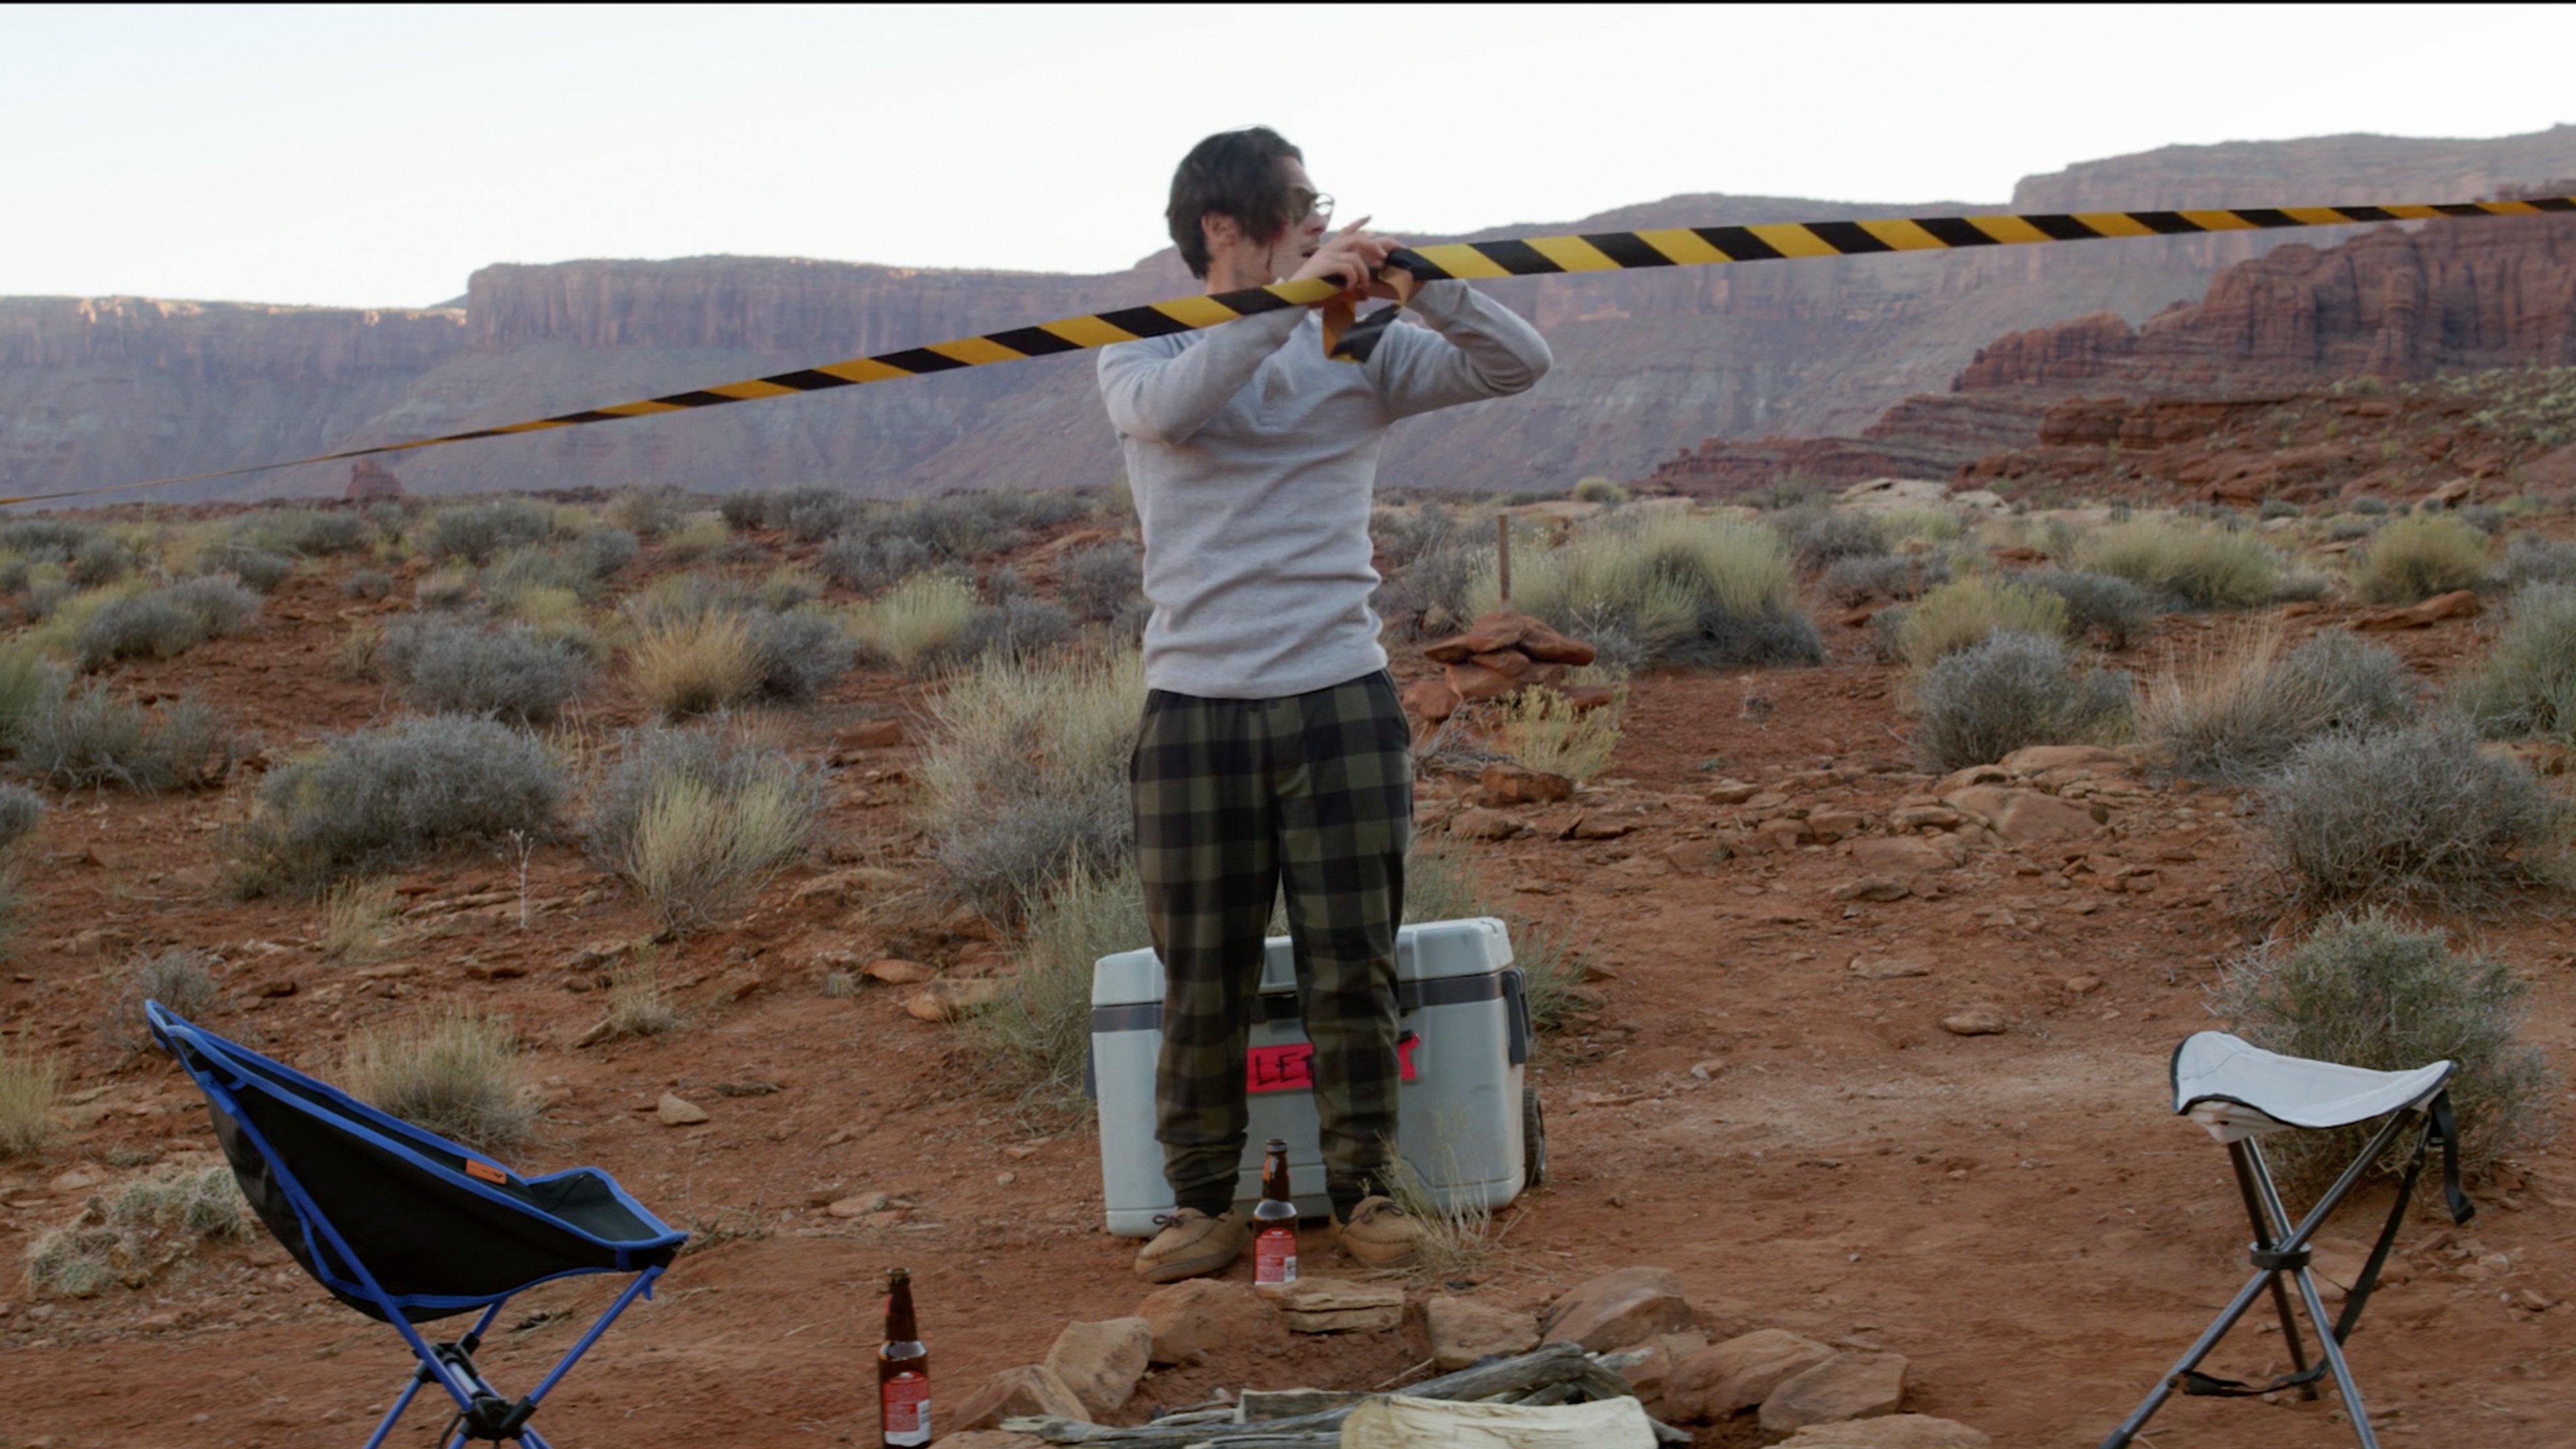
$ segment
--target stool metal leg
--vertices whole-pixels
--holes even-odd
[[[2302,1373],[2306,1368],[2278,1280],[2286,1273],[2295,1278],[2329,1372],[2335,1380],[2362,1449],[2380,1449],[2348,1367],[2303,1259],[2309,1240],[2392,1143],[2413,1114],[2403,1111],[2393,1114],[2369,1144],[2293,1228],[2257,1146],[2250,1138],[2229,1144],[2257,1238],[2256,1251],[2268,1257],[2290,1256],[2301,1260],[2297,1268],[2259,1268],[2132,1413],[2103,1440],[2099,1449],[2125,1449],[2149,1420],[2268,1287],[2272,1289]]]
[[[2255,1237],[2256,1251],[2268,1254],[2277,1248],[2279,1237],[2255,1185],[2254,1169],[2245,1150],[2246,1143],[2230,1144],[2229,1157]],[[2288,1292],[2278,1272],[2267,1273],[2269,1289],[2295,1372],[2304,1373],[2309,1365]],[[2300,1385],[2301,1398],[2312,1401],[2318,1397],[2313,1383]]]

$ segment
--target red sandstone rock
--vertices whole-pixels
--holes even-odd
[[[344,498],[353,501],[373,501],[398,499],[404,496],[404,490],[396,475],[373,459],[361,459],[352,464],[350,477],[343,493]]]
[[[2363,616],[2354,620],[2351,627],[2361,631],[2383,631],[2422,628],[2448,619],[2477,617],[2481,611],[2480,603],[2474,591],[2460,590],[2436,596],[2409,607],[2383,611]]]
[[[1408,714],[1424,724],[1439,724],[1451,717],[1462,702],[1456,692],[1441,680],[1421,680],[1405,687],[1400,693],[1400,702]]]
[[[1519,681],[1495,671],[1473,663],[1452,663],[1445,667],[1444,675],[1448,688],[1463,702],[1473,703],[1490,701],[1512,692],[1519,687]]]

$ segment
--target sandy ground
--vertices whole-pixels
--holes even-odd
[[[1909,771],[1893,674],[1842,627],[1822,669],[1640,680],[1619,757],[1579,806],[1635,827],[1615,841],[1556,840],[1554,829],[1473,848],[1487,882],[1530,916],[1587,932],[1607,1006],[1542,1044],[1532,1068],[1550,1116],[1553,1165],[1465,1291],[1528,1308],[1598,1272],[1639,1263],[1676,1271],[1713,1333],[1772,1325],[1909,1357],[1909,1407],[1975,1424],[2006,1446],[2094,1444],[2240,1282],[2243,1227],[2220,1148],[2166,1110],[2166,1061],[2226,958],[2262,927],[2253,826],[2230,791],[2146,788],[2113,803],[2108,834],[2074,853],[2152,866],[2153,892],[2106,892],[2050,850],[1977,849],[1931,899],[1845,904],[1831,890],[1859,872],[1830,845],[1732,859],[1704,875],[1675,870],[1662,852],[1735,823],[1707,794],[1720,777],[1777,787],[1802,804],[1882,812],[1929,782]],[[870,1443],[878,1273],[897,1262],[913,1269],[941,1402],[952,1407],[989,1372],[1040,1358],[1065,1320],[1126,1314],[1143,1292],[1102,1223],[1094,1134],[986,1095],[949,1029],[912,1020],[893,989],[826,999],[818,983],[833,954],[899,951],[973,970],[994,948],[794,888],[839,863],[906,864],[920,844],[904,818],[910,748],[830,751],[833,731],[919,706],[916,686],[861,674],[777,729],[793,744],[836,755],[829,856],[776,885],[746,921],[665,951],[693,1024],[655,1042],[572,1046],[600,1014],[590,945],[649,933],[649,915],[560,842],[535,852],[522,896],[516,859],[452,858],[400,878],[406,903],[492,899],[427,915],[387,975],[319,963],[305,905],[226,898],[206,843],[246,796],[63,798],[30,848],[27,921],[0,989],[12,1045],[64,1053],[84,1126],[0,1170],[0,1253],[12,1258],[98,1187],[51,1188],[75,1169],[119,1181],[110,1153],[192,1162],[212,1144],[183,1077],[110,1041],[111,969],[132,952],[172,943],[221,949],[234,1008],[211,1025],[327,1075],[349,1030],[438,1001],[507,1011],[529,1039],[547,1106],[524,1167],[602,1164],[666,1218],[723,1240],[685,1258],[551,1399],[536,1422],[561,1444]],[[392,1334],[333,1304],[268,1241],[209,1250],[147,1290],[58,1303],[0,1285],[1,1446],[356,1444],[408,1368]],[[2481,1216],[2465,1231],[2420,1212],[2351,1352],[2388,1443],[2424,1446],[2576,1445],[2576,1176],[2549,1152],[2477,1185]],[[195,690],[233,710],[273,747],[395,713],[378,686],[336,681],[325,666],[355,616],[325,579],[283,586],[261,632],[118,676],[142,693]],[[1127,1414],[1236,1388],[1395,1382],[1427,1354],[1414,1327],[1157,1372]],[[2155,1447],[2350,1443],[2330,1404],[2192,1401],[2169,1406],[2150,1437]],[[2537,984],[2529,1031],[2564,1071],[2576,1022],[2576,952],[2554,913],[2468,925]],[[570,1282],[514,1303],[485,1366],[514,1391],[562,1350],[602,1287]],[[2480,646],[2480,624],[2452,621],[2396,641],[2431,676]],[[2279,1337],[2245,1328],[2211,1365],[2242,1378],[2286,1368]],[[596,741],[641,715],[611,684],[571,736]],[[883,1227],[831,1218],[822,1203],[881,1190],[902,1210]],[[2215,623],[2179,619],[2123,661],[2146,669]],[[666,1089],[704,1103],[712,1122],[674,1130],[648,1110]],[[1845,968],[1858,955],[1912,959],[1929,974],[1866,982]],[[1998,1011],[2005,1033],[1955,1037],[1939,1021],[1970,1004]],[[2387,1199],[2363,1196],[2327,1239],[2364,1241]],[[1437,777],[1424,787],[1425,821],[1445,820],[1468,782]],[[424,1440],[435,1425],[419,1410],[396,1442]],[[1309,1270],[1335,1256],[1310,1232]],[[1701,1442],[1752,1443],[1740,1424]]]

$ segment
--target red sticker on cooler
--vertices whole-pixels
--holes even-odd
[[[1253,1094],[1295,1089],[1308,1089],[1312,1086],[1311,1063],[1314,1048],[1308,1043],[1295,1043],[1271,1047],[1252,1048],[1247,1055],[1246,1092]],[[1406,1032],[1397,1041],[1400,1081],[1411,1082],[1417,1079],[1413,1053],[1419,1039],[1415,1033]]]

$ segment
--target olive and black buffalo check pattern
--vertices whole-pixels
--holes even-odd
[[[1178,1205],[1217,1214],[1231,1206],[1248,1126],[1246,1058],[1273,904],[1283,883],[1329,1189],[1341,1209],[1379,1187],[1395,1134],[1399,1078],[1396,943],[1411,822],[1410,731],[1391,681],[1383,671],[1309,693],[1267,700],[1204,699],[1155,690],[1148,695],[1131,770],[1138,865],[1152,938],[1166,970],[1156,1128]]]

